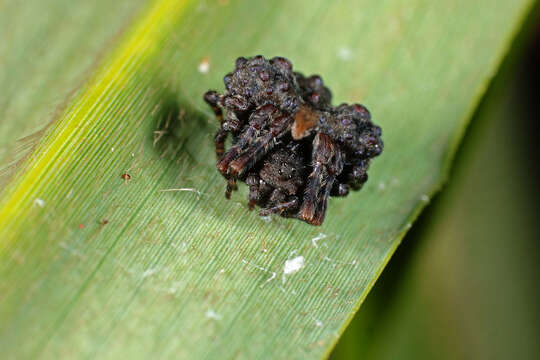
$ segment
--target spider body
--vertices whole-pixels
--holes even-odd
[[[249,59],[237,58],[235,70],[224,78],[226,91],[222,96],[214,91],[207,92],[203,98],[212,108],[221,125],[215,137],[218,170],[228,181],[226,193],[227,199],[235,188],[237,180],[245,181],[250,189],[250,208],[257,204],[262,208],[261,215],[278,213],[284,216],[295,217],[314,225],[320,225],[324,220],[329,196],[346,196],[351,188],[357,191],[367,180],[367,171],[371,158],[380,154],[382,150],[381,129],[372,123],[369,111],[361,104],[331,106],[331,93],[318,75],[307,77],[293,71],[291,62],[280,57],[268,60],[259,55]],[[232,136],[232,146],[225,152],[225,142],[229,132]],[[226,110],[224,118],[222,109]]]
[[[255,168],[247,177],[245,181],[249,188],[249,203],[251,208],[255,205],[262,207],[260,214],[264,216],[276,213],[289,217],[296,216],[300,202],[298,195],[305,188],[305,179],[306,173],[305,160],[303,152],[300,148],[303,144],[288,143],[286,146],[278,148],[271,152],[259,167]]]

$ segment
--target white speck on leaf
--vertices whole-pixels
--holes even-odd
[[[323,325],[323,324],[320,320],[314,319],[315,323],[316,326],[318,327],[322,327]]]
[[[338,53],[337,54],[338,58],[339,58],[344,61],[349,61],[352,57],[352,53],[349,47],[342,47],[338,49]]]
[[[381,191],[385,190],[386,186],[384,182],[380,182],[378,185],[378,189]]]
[[[34,201],[34,204],[42,208],[44,207],[46,203],[45,202],[44,200],[40,198],[36,198]]]
[[[209,72],[210,68],[210,62],[208,57],[204,57],[201,61],[198,66],[198,71],[203,74],[205,74]]]
[[[111,152],[114,152],[115,148],[114,150],[114,147],[111,147]]]
[[[302,256],[298,256],[292,259],[286,260],[284,265],[282,282],[285,283],[286,279],[286,277],[295,273],[302,269],[305,265],[305,258]]]
[[[205,312],[205,316],[210,319],[217,320],[221,320],[222,318],[222,316],[214,311],[213,309],[209,309]]]
[[[426,203],[430,201],[430,199],[428,195],[424,194],[420,197],[420,200]]]
[[[318,247],[317,241],[318,241],[327,237],[327,235],[322,233],[319,233],[318,235],[313,238],[312,239],[312,243],[315,248],[319,248]]]
[[[264,216],[260,217],[261,219],[262,220],[267,223],[271,222],[272,220],[271,216]]]

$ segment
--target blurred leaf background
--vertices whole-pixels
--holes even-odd
[[[540,259],[540,229],[538,221],[540,213],[540,150],[538,146],[539,123],[538,98],[540,90],[540,13],[537,5],[475,114],[457,156],[449,183],[424,212],[404,240],[332,354],[333,359],[540,359],[540,289],[538,282]]]
[[[46,196],[46,216],[39,212],[40,203],[18,205],[19,216],[0,232],[18,241],[4,246],[0,306],[0,340],[9,357],[123,356],[186,356],[196,349],[211,357],[287,356],[291,358],[318,357],[328,353],[346,322],[380,272],[418,208],[440,180],[471,109],[497,67],[530,1],[499,2],[488,10],[489,1],[419,2],[363,2],[369,6],[355,12],[353,2],[335,2],[330,10],[300,2],[268,3],[228,2],[189,2],[187,15],[147,66],[135,68],[133,77],[107,94],[107,88],[91,87],[110,64],[107,60],[146,5],[146,1],[55,2],[0,3],[1,64],[0,163],[18,160],[27,154],[38,159],[66,124],[93,127],[89,145],[67,141],[68,150],[52,184],[47,172],[33,186]],[[533,275],[537,263],[530,248],[536,235],[529,177],[507,175],[529,173],[534,166],[525,163],[532,149],[519,153],[525,135],[510,118],[527,118],[519,85],[511,81],[519,76],[517,61],[506,67],[476,113],[476,124],[460,157],[456,180],[432,206],[394,260],[336,349],[334,358],[507,358],[511,353],[523,358],[537,353],[536,298]],[[323,72],[338,99],[360,98],[375,106],[382,122],[410,128],[398,136],[396,126],[385,133],[389,148],[400,149],[371,173],[382,182],[369,184],[362,193],[363,207],[350,202],[334,202],[330,211],[340,216],[321,231],[330,234],[347,229],[326,257],[360,258],[357,270],[342,263],[327,264],[310,240],[318,231],[300,224],[278,221],[278,225],[259,223],[253,230],[243,207],[235,206],[231,213],[240,222],[235,225],[217,216],[213,207],[225,209],[220,180],[210,168],[209,134],[216,124],[206,122],[199,95],[211,84],[216,84],[237,55],[252,51],[272,54],[281,51],[305,71]],[[182,149],[192,158],[181,164],[155,154],[148,136],[162,117],[178,114],[184,105],[194,121],[181,129]],[[264,286],[270,277],[297,248],[311,256],[308,272],[298,285],[290,287]],[[179,183],[198,186],[202,180],[207,198],[156,196],[155,191]],[[90,90],[105,98],[88,104],[108,109],[95,111],[81,105],[80,112],[88,116],[79,124],[66,117],[79,111],[68,107]],[[208,78],[193,70],[209,54],[213,71]],[[133,183],[119,187],[119,173],[136,169]],[[157,45],[132,43],[133,58]],[[14,146],[15,141],[60,118],[49,127]],[[231,224],[233,231],[216,237],[213,228],[206,230],[206,221],[218,231]],[[366,226],[349,221],[352,211],[360,211]],[[320,44],[330,44],[336,48],[320,57]],[[165,110],[150,113],[160,98],[165,100]],[[189,236],[194,239],[182,248],[170,248]],[[78,180],[75,201],[67,189]],[[199,225],[184,221],[185,215],[200,219]],[[177,175],[179,167],[198,176]],[[82,149],[90,155],[72,159]],[[353,66],[351,56],[367,67]],[[299,15],[293,24],[287,20],[291,14]],[[27,153],[36,141],[42,145]],[[198,286],[191,285],[204,274]],[[442,15],[461,14],[454,19]]]

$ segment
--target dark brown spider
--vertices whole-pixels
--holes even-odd
[[[266,216],[274,213],[278,213],[284,216],[296,216],[300,203],[298,196],[305,187],[305,179],[308,174],[305,164],[306,160],[304,155],[305,151],[300,143],[290,142],[283,146],[275,148],[256,166],[251,170],[247,176],[245,181],[249,188],[249,204],[251,209],[254,205],[259,205],[262,209],[259,215]]]
[[[318,75],[307,77],[293,71],[291,62],[279,56],[269,60],[260,55],[249,59],[237,58],[235,70],[224,78],[226,90],[223,96],[214,91],[208,91],[203,98],[211,106],[221,125],[215,137],[218,170],[228,181],[226,193],[228,199],[238,180],[246,182],[250,189],[250,209],[256,204],[262,208],[260,215],[276,213],[290,217],[296,217],[314,225],[321,225],[324,219],[329,196],[346,196],[351,188],[357,191],[367,180],[367,171],[372,158],[380,154],[383,148],[380,128],[372,123],[369,111],[361,104],[332,106],[330,92]],[[225,142],[228,133],[232,133],[232,145],[225,153]],[[226,110],[224,119],[222,109]]]

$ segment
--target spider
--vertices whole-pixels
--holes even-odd
[[[249,203],[250,209],[257,205],[261,206],[262,210],[258,213],[262,216],[278,213],[283,216],[296,216],[300,203],[298,196],[305,186],[305,182],[306,170],[304,152],[301,148],[303,144],[290,142],[283,146],[271,151],[263,161],[261,165],[254,167],[247,176],[245,181],[249,188]]]
[[[261,216],[277,212],[283,216],[295,217],[313,225],[321,225],[325,217],[329,196],[346,196],[351,189],[358,191],[367,180],[367,172],[371,159],[382,152],[381,128],[372,123],[369,111],[361,104],[342,104],[336,107],[331,106],[331,93],[318,75],[304,77],[301,73],[293,72],[291,62],[283,57],[275,57],[269,60],[260,55],[251,58],[240,57],[236,61],[235,70],[224,77],[225,92],[222,96],[215,91],[208,91],[203,98],[211,107],[221,125],[215,137],[218,171],[227,179],[226,198],[230,197],[232,191],[237,189],[237,179],[246,182],[250,188],[250,209],[255,205],[261,206]],[[225,152],[225,143],[229,132],[232,136],[232,146]]]

